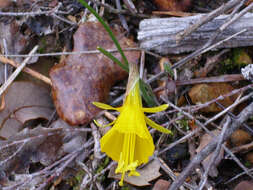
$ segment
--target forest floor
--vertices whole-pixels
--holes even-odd
[[[168,103],[168,108],[162,112],[146,114],[146,116],[173,133],[169,135],[158,131],[147,125],[154,142],[155,150],[148,162],[138,167],[139,176],[125,176],[123,186],[118,185],[122,174],[114,174],[119,160],[114,161],[101,150],[100,140],[112,127],[98,127],[115,121],[120,113],[115,110],[102,110],[94,106],[92,102],[102,102],[115,107],[120,107],[128,95],[128,73],[120,66],[99,51],[98,47],[106,49],[122,63],[126,63],[105,29],[95,16],[77,0],[0,0],[0,93],[1,97],[0,112],[0,189],[7,190],[21,189],[80,190],[90,189],[107,190],[127,189],[146,190],[222,189],[249,190],[253,189],[253,109],[252,94],[253,68],[252,64],[253,48],[253,5],[252,0],[212,0],[206,1],[194,0],[86,0],[89,4],[110,27],[123,50],[129,63],[138,64],[141,79],[140,86],[143,107],[154,107]],[[111,139],[112,150],[119,147],[119,138]]]

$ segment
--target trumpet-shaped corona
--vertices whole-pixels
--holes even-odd
[[[121,179],[119,183],[122,187],[125,174],[128,173],[129,176],[139,176],[140,174],[136,171],[136,167],[140,165],[148,162],[149,157],[153,155],[154,149],[154,145],[153,140],[147,128],[147,124],[163,133],[172,134],[171,131],[157,124],[144,115],[144,112],[153,113],[165,110],[168,106],[167,104],[156,107],[150,108],[143,108],[140,94],[139,83],[139,79],[134,81],[136,82],[132,82],[124,101],[123,106],[116,108],[109,105],[97,102],[93,102],[94,105],[102,109],[112,110],[116,110],[120,112],[120,114],[116,120],[109,124],[114,126],[100,139],[101,151],[106,153],[110,158],[118,163],[115,173],[122,173]],[[99,126],[97,122],[95,123]]]

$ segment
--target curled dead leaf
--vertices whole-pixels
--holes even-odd
[[[42,118],[43,119],[48,120],[51,116],[53,112],[53,107],[49,89],[39,85],[29,82],[14,82],[7,90],[4,96],[5,101],[5,105],[4,109],[0,113],[0,136],[7,138],[15,134],[20,131],[25,123],[31,120]]]
[[[51,69],[50,76],[53,84],[52,93],[57,112],[62,119],[73,125],[84,124],[90,121],[100,110],[91,104],[94,101],[102,102],[106,101],[111,86],[117,81],[124,79],[127,75],[127,73],[115,63],[108,58],[101,54],[77,54],[75,55],[71,55],[65,60]],[[88,22],[80,26],[74,35],[74,52],[83,51],[96,50],[97,47],[100,46],[106,49],[115,49],[114,44],[101,24],[97,22]],[[136,47],[133,41],[126,38],[121,34],[114,32],[122,48],[132,47]],[[138,63],[139,56],[139,52],[133,51],[124,52],[129,62]],[[120,53],[113,53],[114,56],[121,60]]]

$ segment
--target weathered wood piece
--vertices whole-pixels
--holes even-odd
[[[228,16],[229,15],[222,15],[218,17],[206,24],[197,29],[197,31],[186,37],[178,44],[176,42],[176,35],[181,32],[186,28],[193,24],[204,15],[200,14],[194,16],[178,18],[173,17],[169,18],[161,18],[145,19],[140,22],[138,35],[138,39],[140,43],[141,48],[154,51],[162,54],[166,54],[170,53],[175,54],[186,52],[194,51],[202,47],[221,25],[223,25]],[[229,48],[247,46],[253,46],[253,13],[248,13],[242,17],[230,26],[219,35],[215,41],[216,42],[220,41],[236,33],[246,29],[247,31],[242,33],[228,41],[225,42],[216,48]]]

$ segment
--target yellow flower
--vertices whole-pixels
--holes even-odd
[[[122,107],[116,108],[109,105],[97,102],[93,102],[94,105],[100,108],[110,110],[116,110],[120,112],[120,114],[116,120],[105,126],[113,125],[113,127],[102,137],[100,141],[101,147],[101,151],[106,153],[113,160],[119,162],[115,172],[118,173],[122,173],[121,179],[119,183],[122,187],[125,174],[129,172],[128,176],[139,176],[140,174],[136,171],[136,167],[144,163],[147,163],[150,156],[152,156],[154,151],[154,145],[153,140],[148,130],[146,123],[150,126],[164,133],[171,134],[173,133],[171,131],[157,124],[144,115],[144,112],[151,113],[162,111],[167,109],[168,105],[162,105],[157,107],[149,108],[143,108],[140,94],[139,83],[139,78],[135,76],[134,80],[129,81],[127,93],[125,100]],[[95,121],[98,126],[100,125]]]

